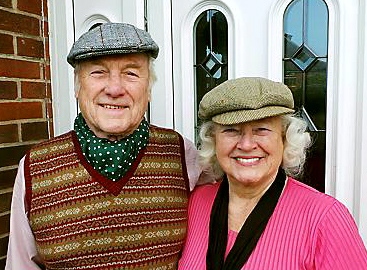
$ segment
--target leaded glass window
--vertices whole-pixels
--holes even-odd
[[[214,9],[203,11],[198,17],[194,26],[194,49],[195,61],[194,65],[195,75],[196,103],[195,111],[198,112],[198,106],[203,96],[214,87],[227,80],[228,78],[228,27],[226,18],[222,12]],[[197,116],[196,118],[196,130],[198,125]]]
[[[308,127],[314,141],[314,144],[309,155],[305,168],[305,172],[302,180],[321,191],[325,191],[325,160],[326,126],[327,88],[328,40],[328,9],[326,3],[322,0],[295,0],[290,3],[285,12],[284,19],[284,54],[283,58],[284,78],[284,82],[289,86],[293,93],[295,102],[296,109],[308,123]]]

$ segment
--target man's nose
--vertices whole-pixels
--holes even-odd
[[[111,74],[108,79],[107,84],[105,87],[105,93],[109,95],[115,97],[122,95],[125,93],[125,85],[123,79],[120,75],[121,74]]]

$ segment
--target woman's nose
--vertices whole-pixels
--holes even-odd
[[[253,149],[256,145],[256,141],[253,134],[251,133],[244,133],[246,134],[241,134],[239,137],[239,139],[237,144],[237,148],[244,150]]]

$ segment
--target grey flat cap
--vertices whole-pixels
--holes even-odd
[[[99,56],[118,54],[137,53],[147,53],[154,58],[158,57],[159,48],[158,46],[151,37],[149,33],[132,25],[124,23],[104,23],[95,28],[92,29],[82,35],[73,45],[67,57],[68,63],[74,67],[77,61],[94,57]]]
[[[272,81],[264,78],[250,77],[245,78],[240,78],[226,81],[214,88],[204,95],[199,105],[199,118],[206,120],[211,120],[216,123],[224,125],[230,125],[253,121],[265,118],[284,114],[293,113],[294,103],[292,92],[285,84]]]

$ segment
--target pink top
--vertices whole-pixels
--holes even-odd
[[[285,188],[273,213],[257,245],[242,269],[255,270],[298,270],[303,269],[344,270],[357,270],[367,269],[367,252],[354,221],[346,207],[334,198],[318,191],[293,179],[288,178]],[[189,219],[187,239],[179,265],[179,270],[206,270],[205,264],[208,240],[208,231],[211,208],[220,184],[209,184],[195,189],[190,199],[189,210]],[[234,243],[237,233],[230,230],[228,235],[227,254]]]

